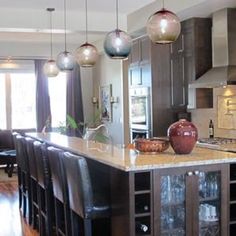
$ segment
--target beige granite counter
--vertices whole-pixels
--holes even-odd
[[[89,141],[74,137],[69,137],[55,133],[48,133],[44,134],[40,133],[27,133],[27,136],[43,141],[47,142],[48,144],[53,145],[76,154],[82,155],[86,157],[102,163],[115,168],[125,171],[134,171],[155,169],[164,168],[172,168],[176,167],[189,166],[210,164],[214,164],[236,162],[236,153],[232,153],[209,149],[196,147],[191,154],[185,155],[178,155],[174,153],[171,147],[164,152],[156,155],[146,155],[140,154],[133,150],[122,148],[116,147],[116,146],[99,143],[93,141]]]
[[[214,145],[203,143],[199,143],[198,142],[197,147],[201,147],[215,150],[229,152],[235,152],[236,155],[236,144],[234,143],[232,143],[217,145],[218,144]]]

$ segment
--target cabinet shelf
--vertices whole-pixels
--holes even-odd
[[[150,212],[146,212],[144,213],[137,213],[136,212],[135,217],[143,217],[150,216]]]
[[[206,228],[210,226],[211,227],[212,226],[219,225],[219,220],[215,221],[200,221],[200,228]]]
[[[184,230],[182,227],[178,227],[176,228],[170,229],[166,229],[161,231],[163,235],[164,234],[172,234],[177,232],[181,230],[185,231]]]
[[[135,195],[148,194],[152,191],[148,190],[141,190],[139,191],[135,191],[134,193]]]
[[[174,207],[178,206],[185,205],[185,201],[181,201],[183,202],[178,202],[168,203],[164,203],[163,202],[162,207]]]
[[[146,233],[140,234],[141,233],[137,234],[136,232],[136,236],[143,236],[143,235],[147,236],[151,236],[151,234],[144,234]]]
[[[200,198],[199,201],[200,203],[204,202],[213,201],[219,201],[219,197],[208,197],[204,198]]]

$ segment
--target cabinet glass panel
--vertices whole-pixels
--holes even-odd
[[[199,235],[202,236],[220,236],[220,219],[221,199],[221,195],[220,191],[221,187],[221,180],[220,176],[221,176],[219,171],[214,171],[216,172],[200,172],[199,175]]]
[[[185,182],[185,175],[173,175],[169,176],[162,176],[161,179],[161,236],[182,236],[186,235],[185,228],[185,187],[186,189]]]

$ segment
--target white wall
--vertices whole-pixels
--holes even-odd
[[[91,68],[81,68],[81,80],[82,96],[83,104],[84,118],[85,122],[87,122],[91,120],[91,117],[93,117],[93,105],[91,101],[91,99],[93,96],[93,72]]]
[[[96,64],[94,71],[93,78],[94,88],[94,95],[99,98],[99,86],[102,86],[112,84],[112,96],[118,98],[118,103],[114,103],[112,106],[112,121],[106,123],[109,130],[109,132],[112,137],[114,144],[124,144],[123,111],[123,91],[122,87],[123,85],[122,78],[123,80],[122,67],[122,60],[113,60],[107,57],[107,56],[103,54],[99,56],[99,60]]]

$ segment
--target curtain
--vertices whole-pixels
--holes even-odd
[[[70,72],[67,75],[67,99],[66,103],[67,107],[67,114],[74,118],[77,123],[80,122],[84,122],[83,105],[82,98],[81,79],[80,72],[80,68],[78,64],[76,64],[75,68]],[[82,135],[82,126],[80,130],[76,130],[68,129],[68,135],[81,137]]]
[[[46,131],[50,131],[51,129],[51,118],[50,101],[48,87],[48,81],[47,77],[44,73],[43,71],[43,67],[46,61],[47,60],[35,60],[35,64],[36,84],[36,115],[37,127],[37,131],[40,132],[44,129]]]

